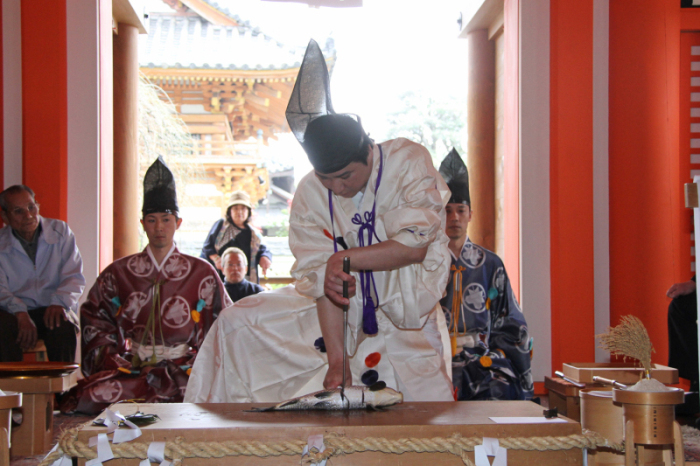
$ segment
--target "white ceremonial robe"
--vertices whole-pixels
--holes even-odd
[[[446,288],[451,260],[444,231],[444,206],[449,197],[449,190],[433,165],[426,149],[405,139],[396,139],[382,144],[384,163],[382,177],[376,198],[375,233],[381,241],[392,239],[410,247],[428,247],[426,258],[422,263],[382,272],[374,272],[379,306],[377,312],[378,334],[369,336],[362,332],[362,299],[359,276],[356,272],[358,290],[349,307],[348,350],[354,385],[360,385],[363,372],[368,370],[364,358],[377,351],[381,356],[379,364],[372,368],[387,385],[403,392],[407,401],[453,401],[450,368],[444,363],[449,357],[443,349],[447,342],[445,321],[436,311]],[[334,253],[333,242],[323,231],[333,232],[328,205],[328,192],[312,172],[301,181],[295,195],[290,218],[290,247],[297,260],[291,273],[297,281],[295,294],[289,288],[246,298],[221,313],[208,335],[193,369],[185,397],[185,402],[276,402],[321,389],[327,366],[326,355],[314,348],[314,342],[321,334],[314,300],[322,296],[326,261]],[[380,159],[380,149],[375,144],[372,171],[358,212],[352,200],[333,195],[335,236],[342,236],[349,248],[358,247],[358,226],[352,223],[352,217],[372,210]]]

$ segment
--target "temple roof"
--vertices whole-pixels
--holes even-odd
[[[177,6],[167,6],[170,2],[166,0],[162,9],[171,11],[156,11],[149,14],[149,33],[140,37],[139,52],[139,63],[141,67],[156,68],[249,70],[283,70],[296,68],[300,66],[307,44],[289,46],[282,44],[249,23],[221,8],[216,3],[203,0],[180,0]],[[332,43],[324,51],[329,57],[336,55]]]

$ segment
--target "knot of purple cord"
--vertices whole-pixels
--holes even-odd
[[[375,281],[372,271],[360,271],[360,272],[360,289],[362,290],[363,304],[363,330],[365,334],[371,335],[378,333],[378,327],[376,317],[376,306],[372,297],[372,289],[376,297],[377,294]],[[359,213],[355,214],[351,220],[353,224],[360,226],[358,233],[358,247],[365,247],[365,232],[367,235],[367,246],[371,245],[375,237],[379,243],[380,241],[375,232],[374,227],[374,209],[370,212],[364,212],[364,219]]]

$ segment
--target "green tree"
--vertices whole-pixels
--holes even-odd
[[[465,138],[466,112],[464,108],[467,104],[456,98],[434,98],[415,91],[408,91],[400,96],[402,107],[397,111],[390,113],[388,117],[389,127],[388,138],[404,137],[425,146],[429,150],[436,167],[453,147],[461,154],[465,155],[462,142]]]

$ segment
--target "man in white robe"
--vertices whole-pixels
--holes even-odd
[[[342,320],[342,311],[328,299],[324,287],[328,264],[341,263],[344,256],[350,256],[352,269],[375,259],[391,270],[374,270],[377,334],[367,335],[363,330],[363,296],[359,289],[350,300],[349,310],[348,349],[352,385],[380,380],[404,392],[405,400],[452,401],[451,377],[446,367],[440,330],[447,331],[444,322],[439,326],[439,301],[447,283],[450,258],[443,227],[445,220],[443,207],[450,193],[432,164],[427,149],[404,138],[370,146],[359,211],[352,198],[358,193],[349,190],[350,198],[333,194],[334,222],[331,226],[327,189],[314,171],[299,184],[292,207],[290,223],[290,246],[297,260],[292,273],[297,280],[295,293],[290,289],[248,297],[223,312],[212,328],[201,350],[191,376],[185,398],[185,402],[226,401],[279,401],[320,388],[338,386],[340,379],[328,381],[327,356],[313,347],[323,332],[327,350],[339,341],[331,343],[317,317],[324,312]],[[371,210],[375,204],[375,244],[359,248],[358,227],[352,220]],[[424,249],[424,260],[393,268],[391,260],[405,260],[404,248]],[[333,242],[326,233],[333,231],[350,248],[334,253]],[[377,188],[377,175],[383,158],[382,178]],[[358,273],[346,278],[336,270],[336,276],[354,281]],[[391,246],[398,246],[399,254],[389,250]]]
[[[454,399],[444,343],[448,341],[446,325],[439,304],[448,280],[450,263],[444,209],[450,193],[425,148],[402,138],[375,145],[353,117],[332,113],[325,59],[313,40],[308,47],[287,111],[288,122],[304,148],[314,168],[298,185],[290,214],[290,247],[296,259],[291,275],[297,280],[294,292],[289,289],[247,297],[221,313],[207,337],[192,372],[185,397],[185,402],[228,401],[279,401],[316,390],[347,385],[371,385],[379,380],[403,392],[407,401],[450,401]],[[343,305],[348,305],[347,365],[343,371]],[[350,258],[351,274],[342,271],[344,256]],[[343,280],[349,282],[349,299],[342,296]]]

